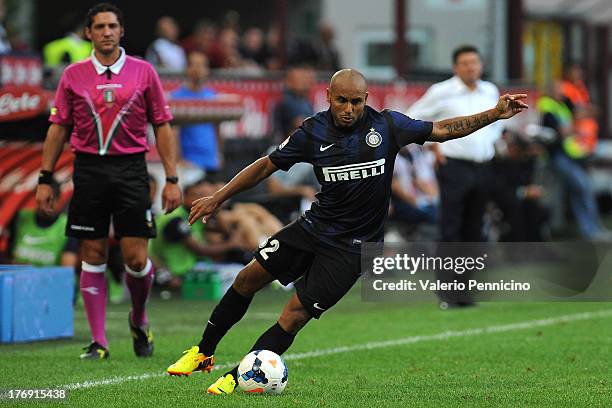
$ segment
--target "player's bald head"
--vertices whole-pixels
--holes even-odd
[[[336,125],[342,127],[349,127],[356,123],[362,117],[368,96],[367,87],[367,82],[364,76],[358,71],[351,69],[344,69],[337,72],[332,76],[327,93],[327,99],[330,104],[330,109]]]
[[[349,90],[360,92],[367,92],[367,83],[366,79],[363,74],[356,70],[352,69],[343,69],[336,72],[331,78],[329,86],[330,91],[343,90]]]

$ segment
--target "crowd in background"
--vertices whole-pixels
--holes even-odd
[[[611,233],[602,226],[595,196],[589,180],[589,159],[597,143],[597,109],[592,105],[578,65],[568,65],[564,80],[557,83],[539,99],[535,107],[541,116],[535,136],[506,131],[495,144],[495,154],[491,163],[491,178],[486,184],[486,205],[482,231],[486,240],[533,242],[551,239],[551,201],[566,202],[580,234],[585,239],[611,241]],[[248,203],[234,201],[222,210],[214,222],[191,228],[186,223],[189,206],[193,199],[212,192],[228,179],[222,170],[228,159],[217,124],[201,123],[176,127],[182,161],[201,169],[206,178],[184,186],[184,205],[171,215],[158,217],[158,239],[152,243],[152,254],[158,265],[159,283],[177,288],[182,278],[201,258],[217,262],[248,262],[250,253],[264,239],[317,199],[318,183],[309,164],[296,165],[288,172],[276,172],[265,184],[265,196]],[[333,27],[323,23],[314,37],[308,40],[295,42],[282,51],[278,26],[239,28],[237,17],[230,13],[220,25],[204,19],[196,25],[190,35],[181,37],[182,29],[172,16],[163,16],[156,22],[156,38],[149,44],[144,57],[160,70],[185,74],[185,82],[169,98],[210,99],[218,95],[205,84],[211,69],[239,69],[248,72],[267,70],[283,70],[286,79],[282,97],[271,113],[273,130],[269,152],[292,133],[314,110],[309,94],[317,71],[334,71],[342,67],[341,58],[334,44]],[[393,195],[387,238],[406,240],[439,239],[441,190],[439,184],[439,151],[433,146],[413,146],[402,149],[396,160],[392,188]],[[59,231],[56,223],[66,222],[59,214],[51,221],[33,213],[21,212],[14,221],[9,260],[27,263],[23,229],[28,228],[30,244],[44,231]],[[42,49],[46,64],[52,66],[84,59],[91,53],[91,47],[83,34],[83,25],[78,25],[64,37],[48,44]],[[46,250],[59,252],[57,256],[48,256],[50,263],[64,262],[66,253],[77,253],[73,243],[63,241]],[[16,49],[18,44],[9,38],[4,27],[0,24],[0,53]],[[546,174],[553,175],[562,192],[555,195],[546,182]],[[0,6],[0,22],[4,12]]]
[[[211,69],[229,69],[249,73],[277,70],[296,64],[307,64],[320,71],[336,71],[341,67],[340,55],[334,43],[334,28],[325,22],[320,24],[316,33],[309,38],[299,38],[289,44],[283,44],[278,26],[273,24],[268,27],[241,27],[239,13],[230,10],[220,22],[202,19],[189,29],[181,26],[172,16],[162,16],[155,23],[155,38],[151,41],[142,57],[148,60],[160,71],[182,73],[186,68],[188,54],[195,51],[203,53],[208,59]],[[54,66],[78,61],[88,56],[92,47],[85,37],[83,23],[77,20],[66,35],[42,47],[44,61],[47,66]],[[0,54],[35,52],[23,39],[19,27],[7,23],[4,0],[0,0]]]
[[[258,72],[264,70],[279,70],[289,65],[306,64],[317,70],[326,71],[336,71],[341,67],[339,54],[333,42],[334,36],[334,29],[329,24],[321,24],[317,33],[312,39],[295,41],[284,51],[278,26],[273,25],[265,29],[253,26],[240,29],[238,14],[228,13],[222,24],[218,25],[208,20],[203,20],[197,23],[191,34],[181,39],[181,28],[175,19],[169,16],[162,16],[156,23],[156,38],[148,47],[144,57],[159,69],[168,71],[181,72],[186,68],[188,55],[193,52],[200,52],[207,57],[211,69],[230,69],[245,72]]]

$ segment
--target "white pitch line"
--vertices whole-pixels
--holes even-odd
[[[588,312],[520,322],[515,323],[462,330],[445,331],[437,334],[413,336],[383,341],[379,341],[312,351],[300,353],[287,354],[283,356],[285,360],[299,360],[328,355],[357,351],[368,350],[413,344],[428,341],[441,341],[453,338],[476,336],[480,335],[529,329],[554,325],[554,324],[608,317],[612,316],[612,310],[602,310],[594,312]],[[62,389],[74,390],[83,389],[107,385],[113,385],[131,381],[136,381],[166,376],[165,372],[155,372],[138,375],[118,376],[105,379],[73,383],[57,387]],[[235,362],[215,366],[215,369],[226,369],[236,365],[240,362]]]

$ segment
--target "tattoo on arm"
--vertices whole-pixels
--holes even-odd
[[[483,113],[470,116],[464,117],[459,118],[444,125],[447,131],[447,137],[451,138],[464,136],[489,124],[492,123],[487,112]]]

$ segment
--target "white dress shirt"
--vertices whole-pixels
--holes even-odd
[[[434,121],[438,121],[455,117],[475,114],[494,107],[497,103],[499,98],[499,91],[495,85],[486,81],[478,80],[474,90],[470,90],[459,77],[455,76],[449,79],[432,85],[423,96],[408,109],[407,115],[415,119]],[[446,157],[477,162],[485,162],[492,159],[495,152],[494,145],[501,135],[502,129],[500,122],[496,122],[465,137],[445,142],[439,145],[440,152]]]
[[[146,52],[145,59],[157,67],[168,68],[166,69],[177,71],[183,71],[186,67],[187,64],[185,52],[181,46],[170,41],[164,38],[158,38],[150,45]]]

